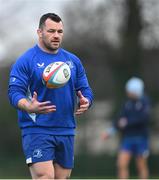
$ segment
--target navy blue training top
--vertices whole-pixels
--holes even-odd
[[[150,102],[148,97],[146,96],[144,96],[137,100],[127,99],[124,104],[123,108],[122,108],[119,116],[116,121],[115,119],[114,126],[121,131],[123,137],[134,137],[138,136],[143,137],[148,137],[148,130],[150,115]],[[120,118],[121,118],[123,117],[127,118],[127,124],[124,128],[120,128],[118,125],[118,122]]]

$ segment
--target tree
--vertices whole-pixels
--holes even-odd
[[[112,97],[113,93],[112,88],[113,90],[113,77],[111,67],[109,64],[112,60],[116,54],[117,49],[114,45],[116,41],[113,39],[114,37],[110,39],[109,31],[116,33],[117,33],[117,29],[113,27],[110,21],[110,17],[111,12],[118,12],[121,4],[122,0],[116,1],[113,0],[109,1],[90,1],[79,1],[74,4],[69,4],[69,8],[65,7],[66,11],[64,17],[65,17],[66,31],[67,35],[65,41],[65,47],[70,50],[74,52],[81,57],[86,68],[91,85],[95,93],[96,98],[100,99]],[[117,14],[115,21],[119,19]],[[116,8],[116,11],[113,11],[113,8]],[[83,5],[81,9],[81,4]]]
[[[122,38],[121,39],[121,48],[119,52],[119,56],[115,58],[111,65],[112,65],[112,69],[114,72],[116,79],[116,86],[119,90],[117,94],[116,98],[120,101],[123,96],[124,91],[125,83],[129,78],[133,76],[137,76],[142,77],[141,71],[142,53],[142,47],[140,41],[140,36],[143,26],[142,24],[141,7],[138,0],[127,0],[126,3],[125,9],[126,11],[124,19],[125,19],[125,23],[123,27],[122,26],[121,34]]]

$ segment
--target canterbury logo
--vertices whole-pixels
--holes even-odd
[[[38,68],[43,68],[44,67],[44,63],[39,64],[41,63],[37,63]]]

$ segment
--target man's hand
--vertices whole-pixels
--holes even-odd
[[[127,118],[123,117],[121,118],[120,118],[118,123],[118,127],[122,129],[125,128],[128,122]]]
[[[79,100],[79,107],[76,112],[75,114],[78,115],[82,114],[86,111],[88,110],[89,106],[89,100],[82,95],[81,91],[78,91],[78,95],[77,93]]]
[[[55,105],[51,105],[51,102],[50,101],[40,102],[37,100],[37,94],[38,93],[34,92],[33,97],[31,101],[28,101],[28,100],[24,98],[24,99],[19,100],[18,105],[19,108],[23,110],[28,112],[29,113],[45,114],[52,112],[55,112],[56,111],[56,107]]]

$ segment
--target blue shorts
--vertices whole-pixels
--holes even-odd
[[[22,139],[23,149],[26,159],[26,163],[28,164],[32,163],[41,162],[52,160],[53,160],[53,162],[57,163],[63,167],[68,169],[72,169],[74,165],[74,136],[70,135],[66,136],[67,135],[61,136],[62,135],[55,136],[57,135],[38,134],[31,134],[27,135],[24,135]]]
[[[123,139],[121,143],[120,151],[125,151],[129,152],[134,155],[136,156],[140,156],[147,157],[149,154],[149,143],[147,138],[141,137],[127,137]]]

